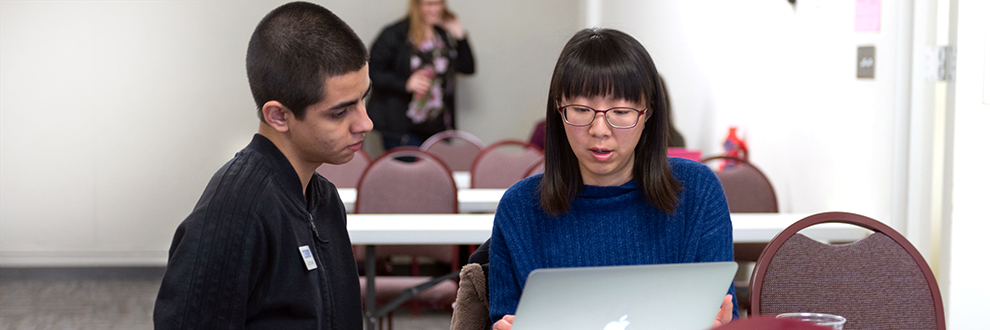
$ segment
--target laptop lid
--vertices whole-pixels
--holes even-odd
[[[543,269],[534,270],[528,277],[517,307],[513,330],[547,330],[558,329],[577,330],[581,329],[604,330],[669,329],[699,330],[711,328],[724,298],[733,280],[738,265],[734,262],[697,263]]]

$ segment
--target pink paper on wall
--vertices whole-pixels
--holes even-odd
[[[879,32],[880,28],[881,4],[881,0],[855,0],[856,4],[855,13],[855,32]]]

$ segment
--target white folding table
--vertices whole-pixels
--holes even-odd
[[[493,213],[475,214],[348,214],[348,231],[352,244],[366,245],[366,260],[375,260],[375,245],[413,244],[470,245],[481,244],[490,238],[494,217]],[[733,225],[733,243],[767,243],[787,226],[811,214],[767,213],[734,213],[730,215]],[[868,235],[869,231],[862,228],[844,224],[821,224],[801,231],[808,236],[820,240],[832,242],[856,241]],[[391,303],[379,311],[375,305],[374,292],[375,262],[369,262],[370,267],[366,267],[366,300],[365,323],[368,330],[373,330],[379,316],[398,305],[401,301]],[[455,272],[444,277],[449,278],[457,277]]]

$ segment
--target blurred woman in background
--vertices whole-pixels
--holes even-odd
[[[454,90],[456,73],[472,74],[475,70],[474,58],[463,27],[453,14],[447,10],[444,0],[410,0],[407,17],[385,28],[371,47],[369,67],[374,88],[367,107],[369,115],[381,133],[386,150],[401,146],[418,146],[428,137],[438,132],[455,128]]]

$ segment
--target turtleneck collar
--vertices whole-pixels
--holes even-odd
[[[584,189],[579,193],[579,197],[601,198],[608,197],[612,197],[620,195],[639,189],[639,185],[633,180],[631,180],[619,186],[600,186],[584,185]]]

